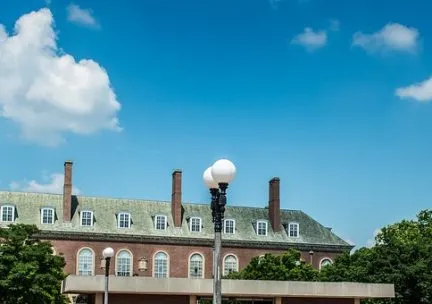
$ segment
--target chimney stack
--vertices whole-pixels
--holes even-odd
[[[172,174],[172,195],[171,204],[172,216],[174,224],[174,227],[181,227],[182,223],[182,203],[181,205],[182,199],[182,171],[177,169]]]
[[[277,177],[273,177],[269,182],[269,219],[271,223],[274,232],[279,232],[280,230],[281,223],[280,218],[280,179]]]
[[[65,161],[64,166],[64,179],[63,200],[63,221],[65,222],[69,222],[71,221],[72,213],[72,170],[73,162],[71,161]]]

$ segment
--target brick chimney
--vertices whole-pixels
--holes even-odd
[[[63,221],[65,222],[69,222],[71,221],[72,213],[72,170],[73,162],[71,161],[65,161],[64,166],[64,179],[63,200]]]
[[[182,203],[181,205],[182,199],[182,171],[180,170],[175,170],[172,174],[172,195],[171,204],[172,216],[174,224],[174,227],[181,227],[182,223]]]
[[[269,206],[268,210],[269,214],[269,219],[274,232],[279,232],[280,230],[281,223],[280,218],[280,179],[277,177],[273,177],[269,182]]]

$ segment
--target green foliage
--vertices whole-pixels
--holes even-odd
[[[7,228],[0,228],[0,304],[59,304],[68,303],[67,298],[61,295],[61,282],[65,277],[63,270],[65,263],[63,257],[53,255],[52,247],[49,242],[40,241],[31,237],[40,232],[35,225],[11,225]]]
[[[363,248],[350,255],[346,254],[337,258],[334,264],[322,270],[320,274],[320,280],[327,281],[348,281],[378,283],[391,283],[395,285],[396,296],[395,300],[372,300],[364,303],[425,304],[432,304],[432,210],[426,210],[419,213],[416,220],[406,220],[383,228],[376,238],[376,245],[371,248]]]
[[[293,281],[315,281],[318,276],[318,272],[310,265],[300,261],[301,256],[299,251],[290,249],[285,253],[281,255],[277,255],[267,254],[262,257],[254,257],[248,265],[242,271],[229,274],[226,278],[229,279],[258,280],[277,280],[282,281],[286,280]]]

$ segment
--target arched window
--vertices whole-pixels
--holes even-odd
[[[327,266],[333,264],[333,261],[329,258],[324,258],[320,261],[320,265],[319,266],[321,270],[322,268]]]
[[[189,263],[189,274],[190,278],[203,278],[203,258],[201,254],[196,253],[192,255],[191,255]]]
[[[79,251],[78,256],[78,275],[85,276],[92,276],[94,271],[94,258],[93,253],[90,249],[86,248],[84,248]]]
[[[132,256],[130,252],[126,250],[123,250],[119,251],[116,257],[116,275],[119,276],[131,276],[132,274]]]
[[[224,259],[223,275],[227,275],[232,272],[237,272],[238,270],[238,262],[237,257],[231,254],[232,255],[227,255]]]
[[[156,278],[167,278],[168,276],[168,255],[164,252],[159,252],[155,254],[154,259],[154,266],[153,271],[155,279]]]

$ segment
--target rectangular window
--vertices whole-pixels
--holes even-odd
[[[1,209],[1,221],[4,222],[13,222],[14,220],[14,213],[15,207],[13,206],[2,206]]]
[[[235,221],[231,219],[226,219],[224,222],[224,233],[229,234],[234,234],[235,232]]]
[[[130,214],[128,213],[119,213],[118,218],[118,227],[121,228],[130,228]]]
[[[258,221],[257,224],[257,234],[259,235],[266,236],[267,234],[267,222],[263,221]]]
[[[201,218],[194,217],[190,219],[190,230],[193,232],[200,232],[201,230]]]
[[[288,228],[289,232],[288,230],[289,237],[299,237],[299,224],[297,223],[289,223]]]
[[[166,216],[162,215],[157,215],[155,221],[155,228],[158,230],[166,230],[167,225]]]
[[[91,211],[82,211],[81,214],[81,226],[93,226],[93,212]]]
[[[42,208],[41,213],[41,223],[44,224],[53,224],[54,222],[54,209],[52,208]]]

